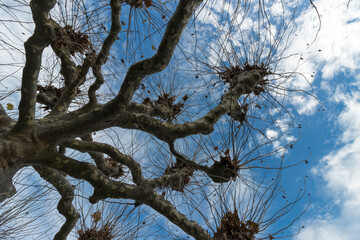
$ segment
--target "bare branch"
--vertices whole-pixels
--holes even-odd
[[[218,183],[222,183],[227,182],[233,179],[237,176],[236,167],[234,170],[234,166],[230,165],[227,163],[222,163],[216,162],[210,167],[201,165],[196,163],[185,156],[176,151],[173,143],[170,143],[169,146],[171,152],[176,158],[180,160],[186,164],[191,166],[198,170],[202,171],[208,175],[214,182]]]
[[[2,105],[0,103],[0,127],[2,127],[7,126],[11,124],[12,120],[8,115]]]
[[[186,216],[178,212],[171,203],[165,200],[160,196],[154,192],[150,192],[146,197],[142,202],[142,203],[146,204],[151,207],[155,210],[163,215],[167,218],[172,222],[178,226],[184,231],[196,239],[203,240],[212,239],[210,235],[201,227],[197,223],[193,221],[189,221]]]
[[[93,142],[74,140],[68,140],[70,141],[65,141],[61,144],[63,145],[70,148],[75,149],[82,152],[101,152],[106,154],[119,163],[126,165],[130,170],[132,174],[133,178],[133,182],[137,184],[137,185],[141,185],[144,180],[141,173],[141,169],[140,164],[135,161],[134,159],[129,156],[125,155],[121,153],[115,148],[110,145],[103,143]]]
[[[191,167],[184,167],[180,169],[178,169],[173,173],[164,173],[163,176],[149,180],[149,185],[153,188],[162,188],[169,187],[174,190],[178,191],[183,192],[188,180],[191,176],[193,173],[194,169]]]
[[[170,20],[163,36],[157,52],[153,57],[138,62],[132,65],[129,69],[122,85],[119,93],[114,100],[113,104],[120,105],[127,105],[131,100],[135,92],[139,87],[142,80],[147,76],[154,73],[159,72],[166,68],[170,61],[174,51],[179,41],[183,31],[195,10],[202,0],[195,0],[191,1],[185,0],[181,0],[178,5],[176,10]]]
[[[237,104],[239,97],[244,94],[250,94],[255,87],[259,84],[262,79],[262,70],[255,69],[241,73],[232,83],[230,89],[223,97],[220,103],[201,118],[194,121],[181,124],[173,124],[170,122],[164,122],[156,119],[146,114],[118,110],[111,102],[100,107],[89,113],[84,114],[80,113],[70,113],[65,115],[61,118],[48,122],[44,122],[38,127],[39,139],[45,139],[50,142],[56,131],[56,140],[59,144],[63,140],[83,135],[87,133],[96,131],[115,126],[131,129],[138,129],[149,133],[166,142],[173,142],[174,140],[196,134],[207,134],[211,133],[216,122],[224,115],[232,111]],[[46,123],[50,125],[43,129],[40,127]]]
[[[19,106],[19,119],[14,128],[15,131],[34,125],[35,113],[36,98],[37,82],[40,70],[41,64],[42,53],[45,47],[47,47],[50,43],[49,35],[53,34],[49,25],[50,21],[49,16],[49,11],[55,6],[56,0],[32,0],[30,4],[35,24],[35,29],[34,34],[24,43],[26,54],[26,62],[23,71],[21,93],[21,100]]]
[[[167,218],[172,222],[178,226],[184,231],[197,239],[211,239],[210,235],[195,222],[188,220],[187,217],[178,212],[173,206],[173,205],[165,200],[151,189],[143,186],[136,186],[110,180],[104,175],[94,166],[92,164],[80,162],[54,152],[43,152],[38,154],[38,157],[36,162],[62,171],[75,178],[83,179],[90,183],[94,188],[94,192],[89,200],[91,203],[95,203],[102,199],[110,197],[113,198],[119,198],[132,199],[140,203],[146,204]]]
[[[244,94],[250,94],[262,79],[262,70],[257,69],[244,72],[237,76],[233,81],[228,92],[224,94],[220,103],[201,118],[194,121],[181,124],[174,124],[167,122],[163,122],[153,118],[148,115],[139,113],[130,113],[125,126],[120,120],[117,124],[120,127],[138,129],[149,133],[166,142],[172,142],[177,139],[197,134],[208,134],[212,132],[215,124],[223,115],[231,112],[238,104],[237,102],[240,96]]]
[[[74,189],[67,180],[63,177],[62,173],[50,168],[41,166],[34,166],[34,168],[40,175],[44,179],[53,185],[61,196],[60,200],[57,207],[58,211],[67,219],[53,239],[58,240],[66,240],[69,234],[75,225],[80,216],[76,211],[72,203],[74,196]]]
[[[13,184],[12,179],[18,169],[8,168],[3,168],[1,165],[0,172],[0,202],[2,202],[8,198],[9,198],[15,194],[16,192],[16,190]]]
[[[120,18],[121,6],[122,1],[118,0],[110,0],[111,11],[111,28],[109,34],[104,41],[102,48],[98,55],[93,68],[93,72],[96,78],[95,82],[90,86],[88,93],[90,102],[88,104],[93,105],[97,103],[95,91],[104,83],[103,76],[101,70],[101,66],[105,63],[110,51],[111,47],[116,40],[121,30]]]

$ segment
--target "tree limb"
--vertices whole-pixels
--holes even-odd
[[[55,152],[42,152],[37,155],[36,161],[33,164],[39,163],[64,172],[72,177],[79,179],[83,179],[90,183],[94,188],[94,193],[89,199],[90,203],[95,203],[102,199],[111,198],[115,198],[132,199],[140,203],[146,204],[167,218],[187,233],[197,239],[211,239],[210,235],[201,227],[195,222],[189,220],[175,209],[172,204],[168,202],[150,188],[142,186],[137,186],[110,180],[93,165],[88,163],[80,162]]]
[[[178,169],[173,173],[167,174],[163,174],[163,176],[149,180],[148,181],[150,187],[151,185],[151,188],[162,188],[169,187],[174,190],[178,191],[183,192],[188,180],[192,176],[194,169],[190,167],[183,167],[185,168]]]
[[[64,140],[81,136],[90,132],[98,131],[107,128],[116,126],[128,129],[136,129],[144,131],[155,136],[159,139],[169,143],[173,142],[177,139],[197,134],[208,134],[212,132],[217,121],[224,115],[232,111],[237,106],[237,102],[240,96],[244,94],[250,94],[255,87],[259,84],[262,79],[262,70],[256,69],[243,72],[234,79],[228,92],[223,95],[221,102],[202,117],[196,120],[182,124],[174,124],[170,122],[164,122],[143,113],[139,113],[118,109],[110,103],[101,106],[88,113],[70,113],[55,119],[49,121],[43,120],[39,122],[38,133],[38,138],[48,142],[55,141],[59,144]],[[55,135],[57,139],[52,139]]]
[[[47,47],[50,43],[49,35],[53,34],[49,25],[49,11],[55,6],[56,0],[32,0],[30,4],[35,24],[35,30],[33,35],[25,42],[26,62],[23,70],[21,92],[21,98],[19,106],[19,118],[13,130],[16,131],[34,125],[36,100],[37,82],[40,70],[41,64],[42,53],[45,47]]]
[[[116,40],[121,30],[120,18],[121,6],[122,1],[118,0],[110,0],[111,12],[111,26],[110,31],[108,35],[104,41],[101,49],[96,59],[95,63],[93,67],[93,72],[96,79],[94,83],[90,87],[88,92],[89,98],[89,104],[94,106],[97,102],[96,95],[95,93],[100,87],[104,82],[103,77],[101,70],[101,66],[105,63],[110,51],[111,47]]]
[[[186,164],[191,166],[197,170],[199,170],[207,174],[214,182],[218,183],[222,183],[230,181],[233,178],[237,176],[237,174],[236,170],[232,166],[225,163],[222,163],[216,162],[210,167],[198,164],[188,158],[182,154],[176,151],[173,143],[170,143],[169,146],[171,153],[178,159]]]
[[[111,157],[111,158],[117,162],[127,166],[130,170],[133,178],[133,182],[138,185],[142,184],[144,180],[142,176],[140,164],[135,161],[134,159],[127,155],[120,153],[117,149],[110,145],[103,143],[84,141],[80,141],[75,139],[73,140],[64,141],[61,145],[83,152],[99,152],[104,153]]]
[[[228,92],[223,95],[221,102],[202,117],[196,120],[182,124],[174,124],[156,119],[153,118],[147,114],[141,113],[129,113],[126,122],[121,121],[122,119],[117,122],[117,126],[130,129],[138,129],[149,133],[166,142],[170,143],[177,139],[197,134],[208,134],[212,132],[215,124],[222,116],[232,111],[238,104],[237,102],[240,96],[244,94],[250,94],[253,90],[260,82],[262,79],[262,69],[256,69],[243,72],[234,79]],[[135,105],[137,109],[141,107],[138,105],[133,104],[129,106],[133,109]]]
[[[66,240],[69,234],[75,225],[80,216],[80,214],[76,212],[75,208],[72,204],[74,197],[74,190],[70,183],[65,179],[61,173],[56,170],[47,167],[41,166],[33,166],[35,170],[39,173],[41,177],[53,185],[61,196],[61,198],[57,206],[59,213],[63,215],[66,219],[65,223],[62,226],[59,231],[55,234],[54,240]]]
[[[0,127],[2,127],[7,126],[11,124],[12,120],[8,115],[2,105],[0,103]]]
[[[119,92],[113,102],[118,108],[129,103],[132,99],[133,95],[140,85],[142,80],[147,76],[161,71],[166,68],[170,61],[174,51],[180,39],[182,32],[188,23],[197,6],[203,1],[201,0],[194,0],[190,1],[186,0],[180,0],[176,10],[170,20],[160,43],[157,53],[152,57],[135,63],[129,68]]]

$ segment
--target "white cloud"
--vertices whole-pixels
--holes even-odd
[[[270,129],[267,129],[266,132],[266,137],[270,139],[278,137],[278,132],[275,131]]]
[[[300,233],[297,239],[332,239],[353,240],[360,236],[360,229],[359,225],[360,219],[360,176],[359,172],[360,168],[360,103],[360,94],[356,93],[352,95],[342,95],[341,99],[346,105],[345,110],[339,115],[338,120],[339,126],[344,130],[342,135],[339,138],[339,142],[345,144],[338,149],[331,152],[323,158],[317,167],[313,169],[313,173],[318,176],[323,178],[326,183],[326,187],[323,192],[329,202],[336,205],[339,209],[339,213],[326,213],[331,215],[325,218],[321,216],[309,220],[305,223],[308,227]]]
[[[297,33],[300,38],[295,38],[291,51],[302,48],[301,55],[307,62],[306,71],[315,71],[321,73],[321,88],[332,94],[329,99],[330,104],[339,103],[345,106],[337,117],[338,129],[343,133],[332,140],[338,144],[336,149],[330,149],[329,153],[323,157],[319,165],[312,170],[315,175],[325,180],[325,186],[318,187],[317,191],[326,199],[326,203],[313,203],[322,210],[312,210],[310,219],[304,221],[305,228],[294,238],[298,240],[333,239],[350,240],[359,239],[360,233],[360,143],[360,93],[358,89],[359,78],[355,74],[360,64],[360,48],[358,44],[360,32],[355,30],[360,28],[360,22],[358,17],[360,13],[360,2],[351,1],[349,9],[347,9],[347,1],[320,0],[315,2],[321,16],[321,30],[315,42],[307,49],[304,45],[303,39],[310,43],[314,35],[318,22],[314,9],[310,7],[299,16],[296,21],[298,26]],[[348,86],[353,85],[350,93],[344,93],[344,88],[331,78],[342,72],[349,78]],[[312,105],[307,99],[295,99],[296,105],[300,114]],[[288,68],[291,64],[296,65],[298,61],[295,57],[286,63]],[[333,208],[324,210],[319,204],[332,205]]]
[[[314,97],[310,96],[294,96],[292,99],[292,103],[295,107],[298,113],[300,114],[309,115],[313,114],[316,110],[318,105],[318,102]]]
[[[321,239],[332,240],[337,240],[342,239],[340,240],[351,239],[347,237],[349,234],[342,229],[337,228],[337,223],[328,219],[319,219],[315,221],[312,221],[310,227],[306,227],[300,232],[301,233],[294,238],[297,240],[317,240]]]
[[[296,32],[297,36],[291,46],[288,52],[300,52],[303,58],[312,68],[322,66],[318,69],[322,74],[322,78],[331,79],[335,74],[345,70],[356,70],[360,62],[360,49],[358,45],[358,40],[360,37],[360,32],[353,29],[360,29],[360,22],[358,18],[360,14],[360,3],[353,1],[350,9],[346,9],[347,1],[337,1],[321,0],[315,2],[321,18],[321,29],[314,43],[308,49],[307,44],[312,43],[314,39],[319,26],[319,21],[314,8],[310,7],[305,12],[304,10],[296,20],[297,27]]]
[[[360,14],[360,2],[352,1],[349,8],[347,8],[347,0],[338,1],[328,0],[319,0],[314,2],[319,12],[321,19],[321,31],[317,34],[320,24],[316,11],[308,2],[307,9],[301,11],[295,20],[295,25],[294,36],[290,41],[289,48],[284,52],[284,57],[290,56],[279,63],[278,70],[288,72],[294,71],[302,73],[287,83],[287,88],[294,89],[310,90],[310,86],[314,84],[314,80],[321,80],[320,87],[325,90],[333,92],[335,88],[335,84],[332,80],[336,74],[343,73],[352,77],[357,70],[360,63],[360,48],[358,45],[358,39],[360,39],[360,32],[354,29],[360,29],[360,21],[358,17]],[[295,106],[298,110],[298,114],[305,114],[309,115],[315,112],[316,101],[310,97],[305,99],[294,99]],[[311,77],[312,75],[316,78]]]

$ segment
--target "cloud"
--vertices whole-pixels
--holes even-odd
[[[360,3],[354,1],[349,10],[346,6],[348,1],[338,1],[320,0],[315,3],[321,18],[321,29],[317,36],[316,35],[319,25],[319,20],[314,8],[310,7],[301,13],[295,21],[297,26],[295,32],[296,36],[288,52],[300,52],[303,58],[311,68],[317,67],[321,73],[323,78],[330,79],[336,74],[345,70],[356,71],[360,62],[360,49],[358,45],[358,40],[360,37],[360,32],[353,29],[360,29],[360,22],[358,18],[360,14]],[[312,44],[315,37],[316,41]]]
[[[343,131],[339,138],[339,142],[342,146],[323,157],[319,165],[312,170],[315,175],[325,180],[326,186],[323,193],[327,200],[328,204],[333,204],[340,210],[336,211],[328,211],[327,213],[316,216],[304,223],[308,226],[296,239],[334,239],[351,240],[356,239],[360,234],[359,221],[360,223],[360,176],[359,172],[360,166],[360,99],[360,92],[344,95],[339,98],[346,106],[338,118],[338,125]]]
[[[296,240],[317,240],[321,239],[332,240],[336,240],[343,239],[341,240],[350,239],[348,236],[350,234],[346,233],[343,229],[336,228],[338,226],[336,222],[328,219],[319,219],[315,221],[312,221],[310,227],[306,227],[302,230],[300,234],[295,237]]]
[[[312,171],[318,180],[322,179],[326,187],[320,185],[320,181],[318,181],[317,191],[322,197],[322,201],[316,201],[313,205],[313,209],[309,211],[312,216],[302,222],[306,226],[294,239],[301,240],[325,239],[329,240],[336,239],[348,240],[359,239],[360,233],[360,173],[360,103],[359,78],[356,74],[360,63],[360,48],[358,44],[360,32],[355,30],[360,28],[360,22],[358,17],[360,13],[360,2],[351,1],[349,9],[347,9],[347,1],[338,1],[320,0],[315,2],[321,16],[321,29],[316,40],[310,47],[300,51],[301,56],[307,62],[305,71],[320,73],[315,80],[321,78],[320,88],[330,93],[327,104],[338,103],[337,107],[343,105],[339,115],[335,115],[337,122],[336,126],[341,133],[340,135],[330,135],[334,140],[335,144]],[[296,20],[297,28],[296,33],[303,38],[294,38],[293,49],[302,47],[314,37],[314,32],[317,28],[317,18],[313,8],[309,6],[309,9],[302,12]],[[295,106],[306,114],[305,109],[310,106],[307,99],[295,99]],[[341,82],[334,81],[340,72],[346,75],[346,87],[340,86]],[[298,61],[295,56],[287,62],[287,66],[296,65]],[[345,88],[351,86],[350,92]]]

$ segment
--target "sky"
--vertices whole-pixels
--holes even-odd
[[[302,54],[305,62],[304,68],[316,73],[313,83],[317,95],[324,107],[325,111],[318,112],[316,107],[303,112],[307,116],[303,118],[303,130],[299,145],[304,144],[311,146],[311,154],[309,168],[309,190],[312,195],[312,201],[308,212],[302,220],[305,227],[294,239],[300,240],[325,239],[360,239],[360,214],[359,209],[360,203],[359,142],[359,113],[359,60],[360,54],[357,42],[360,24],[359,20],[360,7],[359,2],[351,1],[347,7],[347,1],[314,1],[321,18],[321,28],[315,41],[309,49],[303,49]],[[291,47],[298,48],[305,45],[301,37],[314,36],[314,31],[319,23],[311,5],[296,18],[298,40]]]
[[[283,183],[287,183],[290,190],[302,184],[305,176],[307,190],[310,195],[311,203],[307,211],[292,230],[296,231],[298,226],[304,226],[298,234],[288,239],[302,240],[325,239],[329,240],[336,239],[349,240],[360,239],[360,97],[360,48],[358,43],[360,38],[360,2],[343,0],[319,0],[313,1],[316,9],[308,1],[302,0],[299,4],[294,20],[294,27],[291,37],[291,44],[287,47],[284,55],[295,53],[279,64],[278,69],[284,71],[291,71],[295,70],[307,77],[305,82],[303,77],[295,76],[295,80],[288,83],[297,88],[306,88],[315,98],[309,95],[293,97],[292,104],[295,110],[296,123],[301,123],[302,128],[298,130],[298,140],[294,148],[286,153],[286,159],[308,159],[308,164],[293,168],[284,172]],[[13,72],[15,76],[19,76],[17,63],[23,61],[20,52],[15,51],[11,54],[0,54],[0,67],[3,79],[0,86],[0,93],[10,89],[16,89],[19,77],[7,76]],[[26,27],[20,28],[13,28],[14,35],[1,34],[0,41],[24,41],[31,31],[25,32]],[[8,98],[0,100],[2,104],[12,103],[15,107],[14,111],[9,111],[9,115],[16,116],[16,103],[19,98],[19,94],[13,94]],[[216,26],[218,19],[216,14],[205,19],[206,27]],[[274,4],[271,11],[274,17],[279,13],[280,5]],[[276,136],[278,133],[268,128],[267,136]],[[13,69],[1,64],[12,62]],[[305,208],[306,204],[299,211],[291,213],[296,216]],[[30,22],[32,17],[25,14],[24,19]],[[251,21],[243,23],[245,27],[251,25]],[[3,23],[0,27],[1,32],[5,32]],[[216,5],[211,9],[216,11]],[[317,13],[316,8],[320,16],[320,22]],[[214,44],[213,49],[217,50]]]

